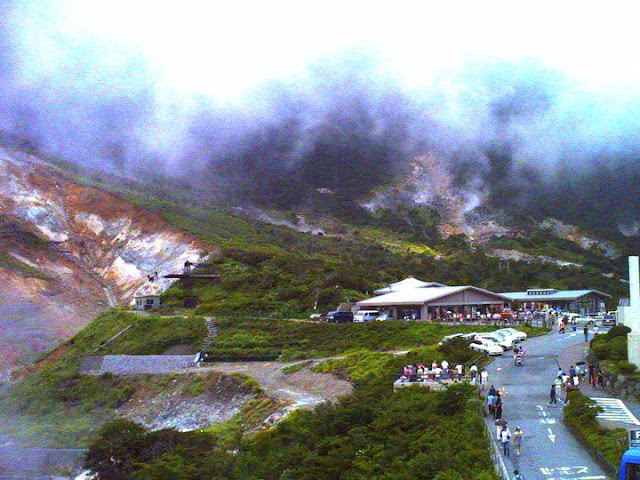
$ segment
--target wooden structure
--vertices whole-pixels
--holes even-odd
[[[195,272],[197,265],[187,260],[184,264],[183,273],[179,274],[172,274],[164,275],[164,278],[169,278],[178,279],[181,283],[183,291],[183,306],[187,308],[194,308],[198,305],[198,300],[193,291],[194,281],[203,280],[217,280],[219,275],[201,271]]]

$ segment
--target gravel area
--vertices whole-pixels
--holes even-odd
[[[85,357],[80,368],[80,373],[97,374],[109,373],[118,374],[162,374],[181,373],[187,370],[197,368],[194,362],[195,355],[109,355],[102,357]],[[103,361],[96,360],[100,358]]]
[[[335,401],[341,396],[349,394],[352,389],[351,384],[332,375],[312,372],[309,368],[322,360],[316,360],[310,365],[290,375],[283,374],[283,368],[300,362],[279,363],[275,362],[215,362],[195,365],[193,355],[108,355],[103,357],[85,357],[80,368],[81,373],[94,374],[112,373],[117,374],[166,374],[211,371],[216,371],[227,374],[240,373],[253,377],[262,387],[268,395],[283,401],[293,408],[309,408],[326,401]]]

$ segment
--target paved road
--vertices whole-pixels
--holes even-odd
[[[524,366],[518,367],[513,366],[513,357],[507,352],[489,366],[489,384],[503,389],[504,417],[507,421],[511,432],[519,425],[525,433],[521,457],[515,457],[512,447],[512,456],[504,460],[511,474],[516,467],[529,480],[539,479],[544,480],[602,480],[610,478],[593,460],[562,423],[562,407],[548,408],[550,388],[557,371],[557,358],[559,353],[570,346],[584,341],[582,334],[569,331],[563,335],[554,333],[541,337],[530,339],[523,343],[526,352]]]

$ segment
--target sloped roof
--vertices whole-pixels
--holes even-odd
[[[553,293],[535,294],[530,294],[526,291],[522,292],[504,292],[500,294],[508,298],[513,301],[547,301],[547,300],[551,301],[555,300],[559,301],[574,300],[592,293],[598,296],[610,298],[610,295],[596,290],[563,290],[559,291],[554,291]]]
[[[148,282],[135,293],[135,298],[155,296],[161,296],[164,290],[163,286],[158,283],[152,283]]]
[[[466,290],[473,290],[496,298],[497,301],[509,301],[509,299],[499,294],[485,290],[472,286],[444,286],[440,287],[421,287],[410,289],[404,289],[388,293],[357,302],[359,307],[374,306],[413,305],[421,305]]]
[[[403,280],[389,285],[373,291],[374,294],[382,294],[394,292],[408,289],[421,288],[444,287],[447,285],[435,282],[424,282],[412,277],[409,277]]]

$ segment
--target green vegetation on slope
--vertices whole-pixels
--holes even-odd
[[[99,376],[79,374],[78,369],[85,355],[124,354],[159,354],[172,346],[195,344],[194,351],[199,347],[206,331],[202,318],[175,318],[144,317],[121,311],[111,311],[99,316],[73,338],[62,345],[48,357],[31,369],[36,371],[11,387],[2,401],[2,410],[14,417],[14,424],[7,427],[18,437],[36,443],[52,443],[58,445],[73,445],[84,444],[95,432],[99,425],[114,417],[115,410],[126,402],[137,390],[157,381],[153,376],[123,377],[107,374]],[[109,343],[103,345],[130,325],[134,326]]]
[[[473,326],[452,326],[418,322],[389,321],[385,322],[371,322],[351,324],[333,324],[325,322],[293,321],[278,319],[252,318],[239,315],[217,319],[218,333],[207,352],[210,360],[223,360],[280,359],[284,360],[325,357],[353,350],[383,351],[401,349],[408,349],[421,346],[436,344],[444,335],[456,332],[487,331],[495,327]],[[540,329],[529,329],[533,332]]]
[[[420,387],[406,388],[394,393],[391,388],[392,375],[409,360],[439,358],[446,353],[431,345],[405,357],[365,351],[350,354],[344,359],[330,361],[318,370],[343,372],[355,383],[355,393],[334,404],[324,404],[312,411],[296,411],[272,429],[246,436],[233,435],[233,424],[237,425],[237,418],[211,431],[212,437],[197,433],[181,434],[171,431],[148,433],[135,425],[119,422],[107,426],[92,444],[86,467],[102,472],[118,470],[126,473],[127,478],[150,479],[159,477],[188,479],[215,478],[256,480],[261,479],[289,479],[330,480],[337,478],[350,479],[385,479],[426,478],[444,480],[460,480],[469,478],[470,471],[476,479],[491,480],[496,479],[491,461],[487,436],[483,435],[482,404],[475,387],[464,384],[456,385],[443,392],[433,392]],[[453,362],[464,361],[449,350],[446,357]],[[442,458],[455,458],[456,462],[443,462]],[[112,456],[122,462],[108,461]]]

